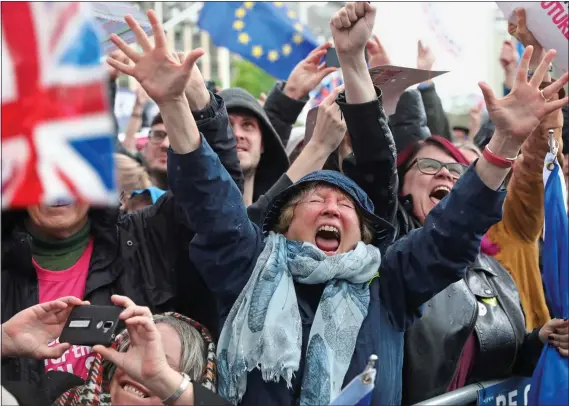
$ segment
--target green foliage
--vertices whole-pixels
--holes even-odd
[[[268,93],[276,81],[276,79],[269,75],[264,71],[247,60],[232,60],[233,70],[232,75],[233,79],[231,85],[233,87],[240,87],[246,90],[254,96],[258,98],[263,91],[266,95]]]

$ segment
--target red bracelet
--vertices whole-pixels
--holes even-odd
[[[512,167],[514,163],[517,158],[504,158],[499,156],[495,154],[486,146],[483,151],[483,157],[490,163],[500,168],[508,169]]]

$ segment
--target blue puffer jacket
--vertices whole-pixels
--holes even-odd
[[[432,210],[423,228],[415,230],[389,247],[382,260],[380,277],[371,280],[369,309],[358,336],[356,346],[344,384],[363,371],[371,354],[378,355],[378,370],[372,404],[377,406],[400,404],[404,330],[420,316],[420,306],[447,286],[463,278],[467,266],[476,258],[482,237],[489,227],[501,219],[504,193],[488,189],[471,167],[456,184],[449,196]],[[190,245],[190,257],[219,302],[221,324],[224,320],[247,281],[263,248],[263,232],[249,220],[241,194],[213,151],[202,136],[201,147],[189,154],[179,155],[170,150],[168,159],[169,177],[172,192],[183,197],[183,209],[192,228],[196,234]],[[241,403],[245,405],[298,406],[308,336],[323,286],[295,284],[303,328],[302,359],[290,390],[284,382],[264,382],[258,370],[250,372],[247,379],[247,390]],[[342,174],[335,174],[334,179],[344,191],[350,187]],[[369,202],[358,201],[360,206],[369,209]],[[367,199],[366,193],[360,190],[362,199]],[[313,174],[314,179],[318,180],[319,174]]]

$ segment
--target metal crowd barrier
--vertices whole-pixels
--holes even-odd
[[[462,388],[426,400],[416,404],[413,406],[459,406],[463,405],[476,404],[478,399],[478,392],[481,390],[506,381],[508,379],[498,380],[486,381],[468,385]]]

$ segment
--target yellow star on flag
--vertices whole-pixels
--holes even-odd
[[[241,20],[235,20],[233,24],[233,27],[234,29],[239,31],[243,29],[245,25],[243,21]]]
[[[250,38],[248,34],[244,32],[239,34],[238,39],[239,42],[246,45],[250,42]]]
[[[287,16],[292,19],[294,19],[296,17],[296,13],[292,10],[290,10],[287,12]]]
[[[263,54],[263,50],[261,46],[257,45],[252,47],[252,55],[256,58],[260,58]]]
[[[293,36],[293,42],[296,44],[301,44],[303,40],[303,36],[299,33],[295,33]]]
[[[298,23],[297,22],[294,26],[295,30],[300,31],[298,32],[302,32],[303,31],[303,27],[302,24]]]
[[[241,19],[246,16],[246,11],[242,8],[238,8],[235,12],[235,16],[240,19]]]
[[[273,4],[277,7],[281,7],[283,6],[283,2],[274,2]]]
[[[248,9],[250,9],[254,6],[254,2],[244,2],[244,6]]]
[[[282,47],[282,52],[284,56],[289,56],[292,51],[292,46],[291,48],[290,44],[284,44]]]
[[[268,54],[268,60],[272,62],[274,62],[279,59],[279,55],[278,51],[274,50],[271,50]]]

